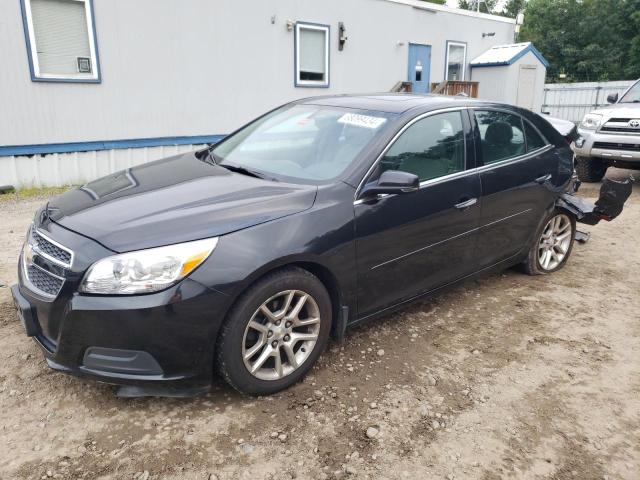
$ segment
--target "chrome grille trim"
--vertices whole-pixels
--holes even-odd
[[[73,262],[74,254],[72,251],[49,237],[38,229],[34,229],[33,232],[34,239],[36,243],[30,243],[33,250],[41,256],[52,262],[64,267],[70,268]],[[43,239],[46,242],[44,246],[41,246],[39,239]],[[50,245],[46,245],[47,242]]]
[[[58,296],[64,285],[66,280],[64,271],[59,271],[59,267],[66,269],[70,268],[73,263],[74,255],[73,251],[57,242],[33,226],[29,230],[22,254],[22,277],[27,288],[47,300],[52,301]],[[39,258],[40,262],[35,261]]]
[[[28,264],[23,254],[23,274],[24,280],[28,288],[41,296],[51,300],[55,299],[64,285],[65,279],[54,274],[33,263]],[[29,268],[33,268],[52,278],[54,282],[58,283],[58,284],[54,292],[48,292],[36,286],[30,277],[29,272]],[[37,280],[36,283],[40,283]]]

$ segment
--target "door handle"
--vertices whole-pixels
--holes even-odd
[[[473,205],[477,203],[477,198],[472,198],[470,199],[454,205],[455,208],[459,210],[464,210]]]
[[[551,180],[552,176],[551,173],[548,173],[548,174],[541,176],[535,179],[535,182],[539,184],[542,184],[549,180]]]

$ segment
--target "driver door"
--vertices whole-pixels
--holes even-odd
[[[480,214],[480,180],[473,168],[475,162],[470,124],[466,110],[456,110],[422,116],[412,121],[386,151],[366,183],[375,182],[384,170],[393,169],[415,173],[422,183],[418,192],[360,198],[355,202],[356,242],[358,285],[358,315],[363,317],[449,283],[476,271],[479,265],[474,253]]]

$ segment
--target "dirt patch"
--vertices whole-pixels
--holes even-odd
[[[281,394],[265,398],[243,398],[218,381],[209,395],[193,399],[117,399],[111,386],[78,379],[48,370],[37,347],[25,336],[13,310],[7,286],[16,280],[16,260],[26,229],[42,199],[3,201],[0,241],[0,337],[0,478],[31,478],[308,479],[349,478],[367,479],[477,478],[640,479],[640,187],[636,186],[623,215],[613,223],[581,228],[593,234],[587,245],[576,245],[567,267],[552,276],[529,277],[513,270],[462,284],[435,298],[348,332],[344,345],[332,344],[305,381]],[[598,185],[583,185],[582,196],[596,197]],[[611,169],[609,176],[622,177],[627,172]]]

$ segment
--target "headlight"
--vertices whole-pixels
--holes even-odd
[[[86,293],[118,295],[123,294],[133,294],[153,292],[164,289],[176,283],[188,275],[204,261],[211,253],[217,244],[218,238],[202,240],[137,251],[111,256],[98,261],[90,267],[82,282],[79,291]]]
[[[588,130],[593,130],[597,129],[600,125],[602,120],[602,115],[590,113],[586,114],[581,123],[581,127]]]

